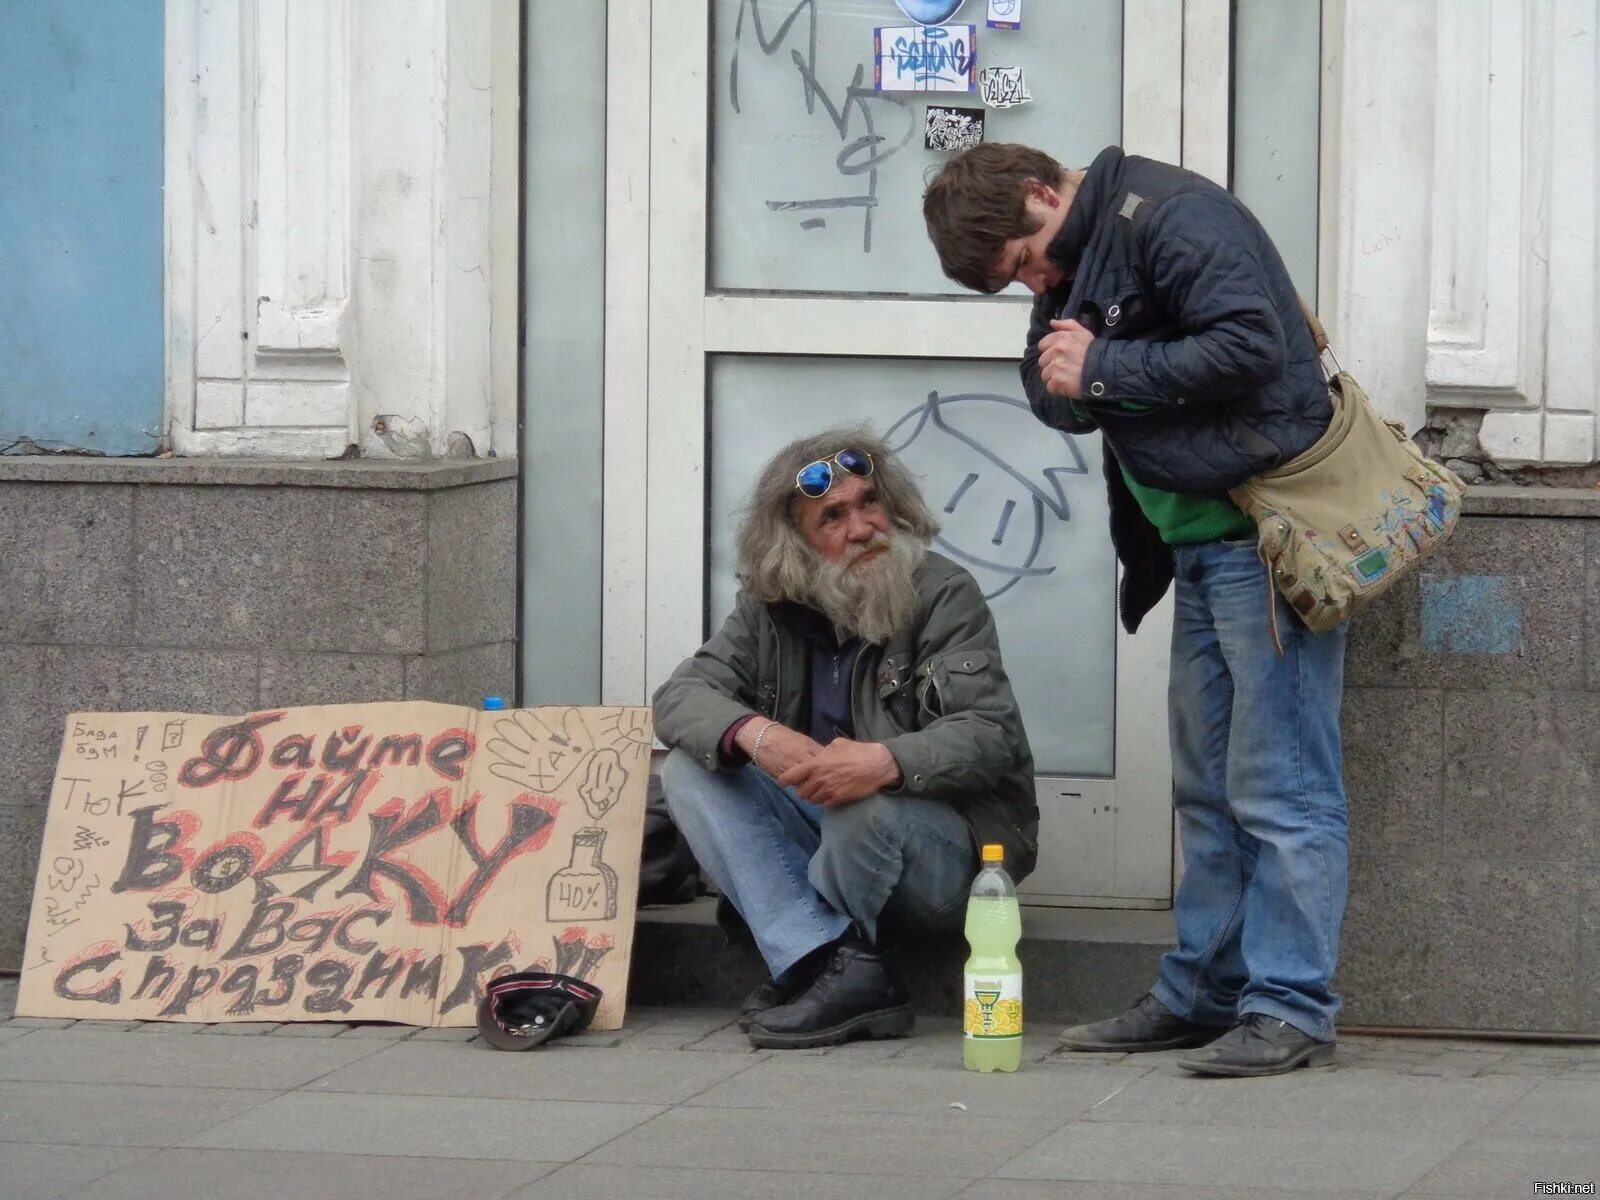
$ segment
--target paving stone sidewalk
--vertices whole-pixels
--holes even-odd
[[[1060,1054],[1054,1028],[1030,1028],[1023,1070],[1010,1077],[964,1073],[955,1023],[926,1019],[913,1038],[801,1053],[751,1050],[725,1010],[633,1009],[622,1032],[589,1034],[527,1054],[494,1053],[465,1031],[365,1025],[200,1025],[12,1018],[16,981],[0,978],[0,1200],[365,1200],[525,1200],[529,1198],[689,1200],[943,1200],[957,1196],[1027,1200],[1228,1200],[1534,1196],[1536,1184],[1600,1181],[1600,1046],[1345,1037],[1335,1067],[1257,1081],[1200,1080],[1177,1069],[1174,1055]]]

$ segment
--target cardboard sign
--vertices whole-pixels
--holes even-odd
[[[612,1030],[622,1023],[635,910],[652,730],[648,708],[547,708],[493,712],[424,703],[388,703],[271,710],[238,717],[164,713],[85,713],[69,717],[50,802],[17,1005],[22,1015],[188,1021],[384,1020],[420,1025],[471,1026],[487,981],[510,971],[542,968],[591,980],[605,992],[593,1027]]]

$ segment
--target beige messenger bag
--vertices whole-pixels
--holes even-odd
[[[1258,526],[1259,552],[1277,588],[1307,627],[1316,632],[1330,631],[1418,567],[1452,532],[1460,513],[1465,484],[1452,472],[1424,455],[1400,423],[1383,419],[1361,388],[1334,360],[1335,371],[1327,376],[1334,411],[1329,428],[1313,446],[1284,465],[1254,477],[1228,492],[1230,497]],[[1320,320],[1301,300],[1319,355],[1328,353],[1328,339]]]

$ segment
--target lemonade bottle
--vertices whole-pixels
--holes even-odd
[[[1020,911],[1013,882],[1003,868],[1003,847],[995,843],[982,846],[982,868],[970,890],[964,932],[971,951],[964,968],[963,1011],[963,1065],[969,1070],[1014,1072],[1020,1064],[1022,1036],[1022,968],[1015,950],[1021,935]]]

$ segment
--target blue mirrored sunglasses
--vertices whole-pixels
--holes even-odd
[[[808,498],[820,498],[830,490],[837,478],[834,469],[835,464],[846,473],[859,477],[867,477],[873,474],[873,461],[870,454],[857,448],[845,448],[829,459],[815,461],[802,468],[796,475],[796,489]]]

